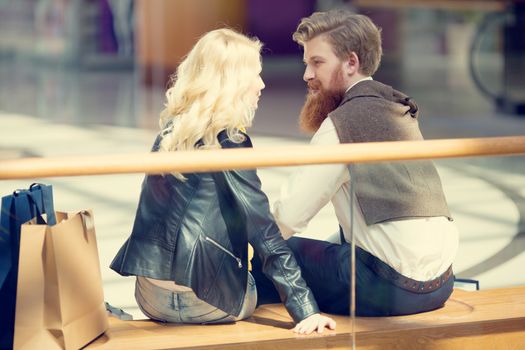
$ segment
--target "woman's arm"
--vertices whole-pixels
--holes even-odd
[[[300,269],[291,251],[284,240],[269,210],[268,198],[262,190],[260,180],[255,170],[240,170],[238,171],[226,171],[224,174],[227,184],[231,189],[237,203],[237,207],[244,211],[246,218],[246,225],[248,240],[261,259],[263,272],[274,284],[285,306],[292,317],[297,324],[293,331],[302,334],[308,334],[316,330],[320,333],[326,327],[335,329],[335,321],[328,317],[321,315],[313,294],[302,278]],[[224,130],[218,135],[222,148],[234,148],[253,147],[250,138],[246,135],[246,140],[241,143],[235,143],[229,140]]]
[[[260,181],[255,170],[243,170],[241,171],[228,171],[224,173],[226,180],[234,195],[239,209],[243,210],[246,218],[246,225],[248,240],[261,259],[263,273],[272,280],[279,293],[281,299],[296,322],[300,321],[311,315],[320,312],[312,293],[302,278],[300,269],[291,251],[281,236],[278,228],[270,214],[268,201],[266,195],[262,192]]]
[[[255,170],[244,170],[242,171],[228,171],[224,173],[227,182],[231,189],[239,206],[245,213],[249,241],[261,259],[263,273],[272,280],[285,306],[297,325],[293,330],[298,333],[308,334],[317,329],[319,333],[326,327],[333,329],[336,322],[325,316],[320,315],[317,304],[312,293],[301,276],[301,271],[291,251],[282,236],[270,213],[267,197],[261,189],[261,183]]]

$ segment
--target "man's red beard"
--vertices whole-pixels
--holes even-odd
[[[330,86],[334,89],[324,89],[319,80],[313,80],[308,82],[308,86],[309,90],[318,91],[315,94],[310,92],[307,95],[306,100],[301,111],[299,123],[302,131],[313,134],[318,130],[323,121],[327,118],[328,114],[337,108],[342,100],[346,89],[343,86],[343,74],[341,69],[336,70],[334,73],[330,81]]]

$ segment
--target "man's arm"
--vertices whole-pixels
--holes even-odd
[[[302,167],[290,177],[281,189],[280,199],[274,203],[274,216],[284,238],[286,239],[290,237],[294,234],[305,230],[309,222],[331,199],[344,182],[349,181],[349,175],[346,164],[329,164],[325,165],[315,165]],[[310,143],[313,145],[330,145],[339,144],[339,139],[334,126],[329,117],[321,125],[319,129],[313,137]]]

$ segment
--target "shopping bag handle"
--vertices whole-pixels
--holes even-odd
[[[29,188],[29,191],[33,191],[34,186],[35,187],[39,187],[40,189],[42,184],[38,183],[32,183]]]
[[[95,237],[95,233],[94,230],[95,228],[93,216],[91,212],[87,210],[81,210],[79,213],[81,217],[84,230],[84,233],[86,240],[89,240],[90,235],[91,236]]]
[[[56,218],[54,210],[52,191],[50,186],[38,183],[34,183],[30,185],[29,190],[23,190],[19,189],[14,191],[13,194],[15,197],[23,194],[27,196],[29,203],[29,208],[31,212],[32,217],[36,217],[38,224],[46,224],[52,226],[56,224]],[[35,194],[37,190],[40,190],[41,200],[35,198]],[[47,222],[43,219],[42,215],[45,213],[47,216]]]
[[[37,222],[40,224],[46,224],[46,221],[43,220],[42,216],[45,212],[47,219],[47,225],[52,226],[56,224],[56,218],[54,208],[52,192],[51,188],[47,185],[36,183],[30,184],[29,191],[25,191],[30,201],[33,205],[31,209],[36,209]],[[42,198],[42,205],[38,205],[41,203],[35,199],[32,193],[40,189]]]
[[[41,190],[42,196],[42,200],[43,208],[42,212],[46,213],[47,220],[47,224],[52,226],[56,224],[56,219],[54,207],[52,189],[49,185],[45,185],[38,183],[34,183],[30,185],[29,190],[33,192],[33,189],[37,187]],[[50,191],[46,194],[48,195],[44,195],[44,191]],[[47,188],[44,190],[42,186],[44,186]]]
[[[93,230],[94,226],[94,223],[93,218],[91,214],[88,210],[83,210],[79,212],[82,218],[84,228],[87,230]]]
[[[36,219],[37,224],[43,225],[47,225],[47,222],[43,219],[42,214],[42,212],[32,194],[29,192],[28,194],[27,192],[27,197],[30,203],[30,207],[31,211],[33,211],[37,212],[31,215]]]

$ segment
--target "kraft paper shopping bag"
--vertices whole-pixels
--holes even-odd
[[[92,212],[89,209],[74,213],[56,212],[57,225],[51,226],[39,224],[34,220],[22,225],[21,232],[15,324],[14,349],[77,349],[83,347],[104,332],[108,327],[107,315],[104,302],[99,260]]]

